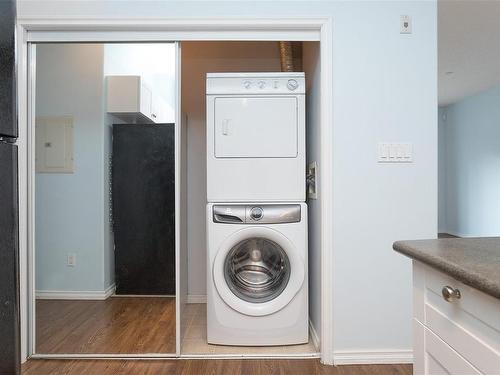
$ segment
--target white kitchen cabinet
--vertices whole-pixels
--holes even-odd
[[[477,374],[496,375],[500,374],[500,300],[468,286],[445,274],[414,260],[413,264],[414,308],[414,374],[436,375],[441,374],[452,374],[456,375]],[[453,298],[448,298],[444,288],[455,292]]]
[[[156,123],[158,116],[153,108],[154,94],[150,88],[145,84],[140,76],[130,75],[122,76],[106,76],[107,88],[107,112],[112,114],[121,119],[127,122],[134,123]]]

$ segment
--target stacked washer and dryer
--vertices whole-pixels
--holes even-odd
[[[207,339],[210,344],[253,346],[301,344],[308,342],[308,274],[307,208],[305,200],[305,73],[208,73],[206,83],[207,105],[207,294]]]

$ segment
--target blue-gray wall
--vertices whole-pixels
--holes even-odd
[[[440,183],[439,187],[440,195],[440,230],[460,236],[500,236],[500,95],[500,85],[481,93],[440,109],[439,131],[440,159]]]
[[[109,217],[110,195],[109,163],[111,156],[112,124],[123,122],[105,112],[105,76],[119,74],[141,75],[169,107],[169,123],[174,121],[173,113],[175,86],[175,44],[41,44],[37,46],[36,116],[72,116],[74,123],[74,174],[36,173],[36,234],[35,245],[36,267],[36,290],[43,292],[72,291],[104,291],[114,284],[114,241]],[[70,268],[66,265],[68,253],[76,253],[76,266]]]
[[[446,131],[446,107],[440,107],[438,110],[438,233],[447,233],[446,206],[446,191],[447,187],[446,176],[446,156],[447,152]]]
[[[332,180],[330,185],[333,201],[327,212],[332,218],[332,227],[322,229],[333,235],[333,263],[327,266],[333,274],[334,282],[329,286],[334,310],[333,318],[335,350],[339,355],[352,353],[383,352],[398,358],[401,352],[411,361],[411,289],[411,261],[391,250],[392,242],[399,239],[413,239],[434,237],[437,231],[437,6],[435,1],[146,1],[132,0],[116,5],[116,1],[78,1],[24,0],[19,2],[19,17],[60,19],[94,17],[133,19],[143,22],[160,18],[184,17],[331,17],[333,30],[330,35],[333,64],[321,68],[330,70],[333,98],[327,105],[333,109],[331,148],[333,155]],[[377,146],[379,142],[400,142],[413,142],[415,156],[413,165],[382,165],[377,163]],[[412,15],[413,33],[405,36],[399,33],[400,15]],[[366,293],[368,284],[371,292]]]
[[[105,290],[103,260],[105,250],[104,231],[106,217],[102,214],[105,199],[103,191],[104,182],[103,129],[103,45],[93,44],[42,44],[37,46],[36,116],[72,116],[74,123],[74,174],[36,173],[35,215],[36,225],[35,253],[36,261],[36,289],[44,291],[101,291]],[[77,258],[75,267],[67,267],[67,253],[75,253]]]

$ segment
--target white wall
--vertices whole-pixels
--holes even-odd
[[[101,291],[105,289],[103,272],[104,241],[104,216],[102,210],[104,198],[103,191],[104,166],[103,161],[103,82],[102,78],[103,60],[103,46],[96,44],[43,44],[37,46],[36,116],[72,116],[74,123],[74,174],[36,174],[36,289],[47,291]],[[67,253],[76,253],[76,267],[66,267]]]
[[[182,52],[182,110],[187,116],[188,124],[187,128],[188,154],[188,256],[188,295],[206,295],[206,194],[206,122],[205,81],[207,72],[280,71],[278,42],[183,42],[181,46]]]
[[[303,67],[306,77],[306,139],[307,143],[306,148],[306,156],[307,164],[316,161],[319,169],[322,162],[320,152],[321,137],[320,130],[320,99],[321,77],[320,46],[318,42],[303,42]],[[319,334],[321,327],[321,252],[320,244],[321,232],[321,204],[322,192],[318,190],[321,176],[318,174],[316,179],[317,193],[317,199],[308,199],[308,241],[309,247],[308,251],[309,279],[309,309],[310,319],[316,332]]]
[[[392,251],[391,246],[396,239],[434,238],[437,230],[437,83],[436,2],[396,2],[366,2],[344,3],[334,13],[334,55],[333,76],[334,82],[333,165],[333,215],[334,333],[336,350],[355,353],[374,350],[394,352],[411,348],[411,267],[410,260]],[[414,162],[410,164],[377,164],[377,143],[384,142],[403,141],[412,142],[414,147]],[[413,35],[401,35],[396,21],[403,14],[411,15],[413,22]]]
[[[440,148],[440,165],[443,165],[440,177],[440,207],[444,210],[441,229],[445,232],[463,237],[480,236],[500,236],[500,109],[498,105],[500,98],[500,85],[474,96],[469,97],[440,110],[446,117],[446,121],[440,121]]]
[[[163,100],[166,107],[166,111],[167,122],[171,123],[175,122],[175,114],[174,110],[175,96],[175,43],[119,43],[121,44],[113,43],[104,45],[104,76],[111,75],[137,75],[141,76],[147,86],[159,97]]]
[[[334,114],[333,135],[334,171],[333,177],[334,207],[333,217],[334,257],[334,330],[336,351],[356,352],[373,349],[395,351],[411,348],[411,267],[410,260],[391,251],[392,242],[399,239],[431,238],[436,236],[437,224],[437,89],[436,3],[432,2],[368,2],[348,5],[344,2],[343,11],[335,17],[334,42]],[[406,165],[377,164],[377,142],[408,141],[414,144],[414,163]],[[413,35],[400,35],[395,21],[402,14],[412,15],[413,23]]]
[[[447,188],[446,167],[447,145],[446,136],[447,130],[446,111],[446,107],[440,107],[438,110],[438,233],[447,233],[448,231],[446,220],[446,194]]]
[[[436,1],[430,1],[287,1],[167,1],[161,2],[129,1],[118,6],[112,1],[93,2],[75,1],[43,1],[19,1],[18,16],[51,17],[79,16],[120,17],[141,19],[162,17],[233,16],[283,17],[288,16],[331,16],[333,20],[333,66],[323,68],[332,69],[334,97],[332,104],[334,116],[332,145],[334,159],[332,189],[334,197],[333,228],[333,262],[334,334],[335,352],[385,351],[389,353],[411,349],[411,271],[410,260],[392,251],[391,245],[394,240],[435,237],[437,228],[437,88]],[[380,165],[376,163],[377,143],[382,141],[408,141],[414,144],[415,162],[408,165]],[[399,35],[399,19],[402,14],[412,15],[413,35]]]

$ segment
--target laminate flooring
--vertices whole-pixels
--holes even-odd
[[[36,300],[36,352],[43,354],[73,354],[77,353],[92,354],[114,354],[175,353],[175,318],[175,297],[111,297],[104,301],[86,300]]]
[[[282,360],[253,360],[248,359],[226,360],[190,360],[182,359],[180,360],[95,360],[30,360],[22,366],[22,375],[76,375],[80,374],[91,375],[115,375],[119,374],[150,375],[168,375],[172,374],[181,375],[412,375],[412,365],[379,365],[331,366],[321,365],[318,359]]]

